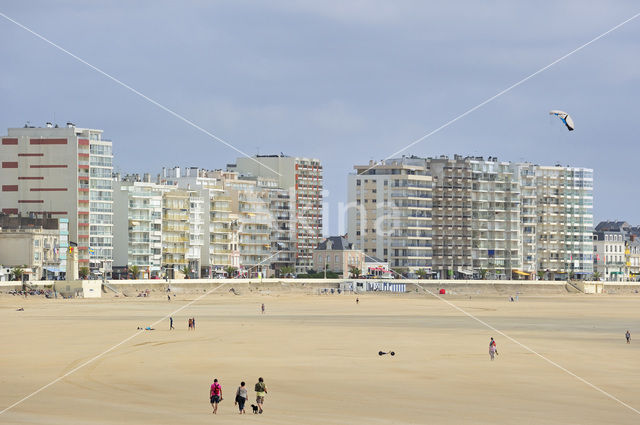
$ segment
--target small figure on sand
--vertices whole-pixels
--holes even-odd
[[[189,318],[188,321],[188,329],[189,331],[193,329],[193,322],[191,318]]]
[[[173,318],[171,317],[169,317],[170,323],[170,330],[174,330],[173,322]]]
[[[248,391],[246,387],[245,388],[245,383],[243,380],[238,388],[236,394],[235,400],[235,404],[238,405],[239,410],[239,414],[245,414],[245,404],[248,399]]]
[[[193,318],[191,319],[192,323],[192,329],[195,330],[196,328],[196,323],[195,318]]]
[[[169,295],[167,295],[169,303],[171,300],[171,296]]]
[[[492,336],[490,341],[489,348],[489,352],[491,361],[495,360],[494,359],[494,356],[498,354],[497,348],[495,340],[494,340]]]
[[[18,307],[20,308],[16,309],[16,311],[24,311],[24,308],[22,307]]]
[[[626,339],[626,343],[629,344],[630,344],[630,341],[631,335],[629,330],[627,330],[625,334]]]
[[[356,298],[356,304],[359,304],[359,298]]]
[[[266,383],[265,385],[264,381],[262,377],[260,377],[255,385],[254,389],[256,393],[256,403],[258,407],[258,413],[261,414],[263,413],[263,409],[264,399],[267,392]]]
[[[222,389],[220,384],[217,378],[215,378],[213,383],[210,389],[210,402],[213,408],[213,414],[216,414],[219,402],[222,401]]]
[[[261,305],[261,313],[264,314],[265,314],[265,305],[263,302]]]

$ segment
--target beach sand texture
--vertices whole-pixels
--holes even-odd
[[[239,423],[290,424],[638,424],[640,416],[432,296],[361,295],[357,306],[353,295],[251,294],[234,296],[222,289],[220,294],[213,293],[173,316],[177,330],[169,331],[168,319],[48,388],[0,416],[0,424],[235,424]],[[521,296],[519,302],[509,303],[505,297],[448,297],[452,302],[625,402],[640,410],[640,341],[633,338],[640,329],[640,295],[612,296],[567,295],[563,296]],[[0,295],[0,321],[3,327],[0,357],[0,410],[6,407],[136,332],[136,327],[151,324],[201,294],[182,294],[170,302],[161,293],[148,298],[104,298],[96,300],[48,300]],[[264,415],[253,415],[248,404],[246,417],[240,417],[233,402],[236,388],[241,380],[247,381],[251,403],[256,403],[253,387],[260,375],[268,386]],[[208,388],[215,377],[221,381],[224,399],[215,418],[208,402]],[[494,362],[489,362],[488,343],[491,335],[497,340],[499,355]],[[196,317],[197,330],[187,331],[187,317]],[[623,342],[626,328],[632,331],[632,344]],[[395,356],[377,356],[379,350],[396,352]],[[266,315],[260,315],[260,303],[266,304]]]

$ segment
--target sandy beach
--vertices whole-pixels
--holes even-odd
[[[213,423],[320,424],[633,424],[640,422],[640,415],[430,295],[360,295],[359,306],[352,295],[323,296],[291,293],[241,293],[237,297],[222,288],[173,315],[176,330],[170,331],[168,319],[158,323],[153,331],[145,331],[1,415],[1,424],[209,424]],[[557,295],[549,296],[521,296],[518,302],[508,302],[507,297],[447,296],[450,301],[636,409],[640,409],[640,295]],[[150,325],[203,294],[180,294],[169,303],[161,292],[146,298],[115,298],[111,295],[95,300],[51,300],[0,295],[0,319],[3,324],[0,381],[0,411],[136,333],[136,327]],[[241,380],[248,382],[250,402],[256,401],[253,386],[261,375],[268,387],[264,414],[239,416],[233,402],[236,388]],[[214,377],[221,381],[224,399],[215,418],[208,402],[208,389]],[[493,363],[489,360],[488,343],[491,336],[497,340],[499,355]],[[187,331],[187,317],[196,317],[196,331]],[[624,340],[625,329],[631,329],[632,343],[627,345]],[[394,350],[395,356],[377,356],[379,351]],[[267,314],[260,314],[260,303],[265,303]]]

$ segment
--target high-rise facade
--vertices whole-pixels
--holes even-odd
[[[433,238],[432,219],[432,178],[423,159],[403,158],[388,160],[378,165],[372,164],[353,167],[357,172],[348,176],[348,239],[356,249],[362,250],[365,254],[388,261],[391,267],[400,271],[414,272],[420,269],[430,270],[432,266],[432,242]]]
[[[135,266],[139,269],[138,277],[163,277],[162,269],[162,189],[154,183],[128,180],[130,181],[114,181],[114,266],[127,267]]]
[[[593,197],[593,173],[590,169],[557,166],[551,167],[521,163],[499,162],[497,158],[465,157],[457,155],[451,159],[445,156],[437,158],[404,157],[366,166],[355,166],[356,172],[349,176],[348,238],[359,249],[389,261],[392,268],[407,269],[414,272],[421,268],[441,278],[466,278],[477,277],[504,279],[533,277],[540,271],[547,278],[588,275],[592,273],[593,243],[591,234]],[[411,223],[401,232],[394,228],[391,233],[403,235],[389,246],[388,222],[399,224],[393,217],[403,217]],[[388,190],[403,175],[408,175],[403,192]],[[397,254],[406,252],[414,258],[399,259]],[[407,236],[425,235],[424,240],[414,240]],[[419,249],[430,254],[415,257]],[[421,186],[428,186],[428,191],[416,192]],[[419,175],[424,181],[412,182]],[[422,198],[414,196],[419,192]]]
[[[295,157],[280,155],[258,155],[250,158],[242,157],[237,159],[236,164],[230,165],[229,169],[243,174],[274,179],[279,187],[290,192],[292,209],[291,214],[292,225],[294,229],[296,257],[296,272],[303,272],[312,267],[312,252],[322,240],[322,204],[323,190],[322,165],[318,159]]]
[[[538,271],[544,272],[547,277],[553,279],[557,275],[573,275],[577,277],[584,277],[593,274],[593,170],[584,168],[557,166],[537,166],[536,171],[537,227],[537,251]]]
[[[48,214],[54,217],[68,219],[69,240],[78,244],[79,266],[110,270],[113,256],[113,235],[112,162],[113,158],[111,141],[102,138],[103,130],[80,128],[69,122],[66,127],[59,128],[47,123],[47,127],[39,128],[29,127],[8,129],[7,136],[2,137],[0,179],[2,191],[0,198],[0,209],[6,213],[43,215]]]

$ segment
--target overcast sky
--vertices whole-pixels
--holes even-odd
[[[0,11],[249,154],[281,153],[322,159],[330,209],[328,228],[331,233],[338,232],[337,203],[346,200],[346,177],[354,165],[381,159],[639,12],[640,6],[634,1],[460,2],[393,1],[253,2],[235,0],[212,2],[135,2],[37,1],[3,2]],[[497,156],[504,160],[589,167],[595,170],[595,219],[623,219],[640,225],[640,197],[637,193],[640,75],[640,17],[405,152],[426,157],[447,154]],[[30,123],[39,126],[55,119],[60,125],[70,121],[81,127],[101,128],[114,145],[116,170],[123,172],[159,172],[162,166],[196,166],[215,169],[234,161],[238,154],[0,16],[0,131]],[[547,113],[551,109],[562,109],[572,114],[577,129],[570,133]]]

